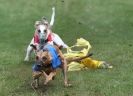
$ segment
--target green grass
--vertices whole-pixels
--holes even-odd
[[[133,38],[132,40],[133,32],[133,8],[132,10],[133,0],[63,0],[45,0],[0,0],[0,50],[0,96],[132,96],[133,83],[132,82],[133,78],[132,73],[133,67],[132,62],[133,64]],[[63,78],[61,73],[58,73],[56,79],[50,83],[47,87],[42,85],[40,87],[37,93],[32,90],[30,83],[32,79],[31,74],[31,67],[35,57],[28,63],[23,62],[25,54],[25,50],[30,41],[33,36],[34,30],[34,22],[39,19],[43,16],[45,16],[50,20],[51,15],[51,11],[52,6],[56,6],[56,14],[55,23],[53,29],[54,32],[59,34],[66,43],[70,46],[75,43],[77,38],[82,37],[90,41],[92,48],[91,50],[94,54],[93,58],[100,60],[105,60],[110,63],[115,67],[109,70],[101,69],[94,70],[92,69],[76,72],[69,72],[68,76],[70,81],[74,86],[70,88],[64,88],[63,83]]]

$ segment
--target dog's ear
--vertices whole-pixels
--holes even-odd
[[[47,59],[44,55],[42,58],[44,61],[47,60]]]

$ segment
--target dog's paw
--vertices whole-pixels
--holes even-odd
[[[31,86],[34,90],[38,88],[38,86],[35,86],[37,85],[33,82],[32,81]]]
[[[27,62],[29,61],[29,58],[25,58],[24,61]]]
[[[46,87],[48,84],[48,82],[45,81],[44,84]]]
[[[68,83],[63,85],[66,87],[72,87],[72,84]]]

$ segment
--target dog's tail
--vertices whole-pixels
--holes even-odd
[[[69,59],[68,62],[74,62],[72,61],[80,62],[80,61],[93,55],[93,53],[89,53],[85,56],[76,58]]]

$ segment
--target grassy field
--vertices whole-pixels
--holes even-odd
[[[131,0],[0,0],[0,50],[0,96],[133,96],[133,74],[132,76],[133,70],[133,38],[132,40],[133,32],[133,1]],[[34,22],[39,19],[43,16],[45,16],[50,20],[52,9],[51,11],[52,6],[56,6],[56,12],[55,23],[53,29],[54,32],[60,35],[65,42],[70,46],[75,43],[77,38],[82,37],[90,41],[92,48],[91,50],[94,54],[93,58],[100,60],[105,60],[112,64],[114,68],[109,70],[103,69],[95,69],[97,70],[90,69],[82,71],[74,72],[69,72],[68,76],[70,81],[74,86],[70,88],[64,88],[62,74],[58,72],[56,79],[47,86],[42,86],[38,89],[37,93],[31,88],[30,83],[32,78],[31,75],[31,67],[34,60],[33,59],[27,63],[23,61],[25,54],[25,50],[30,41],[33,36],[34,30]]]

